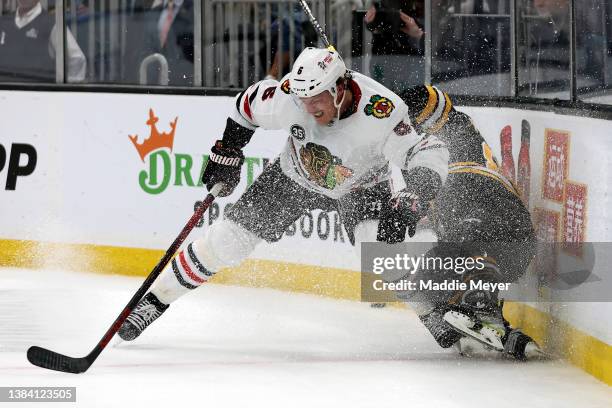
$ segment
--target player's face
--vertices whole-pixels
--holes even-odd
[[[335,119],[337,111],[334,105],[333,97],[329,91],[325,91],[313,97],[305,98],[300,98],[301,101],[306,112],[314,117],[315,121],[320,125],[326,125]]]

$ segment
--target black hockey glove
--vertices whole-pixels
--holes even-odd
[[[223,183],[223,187],[219,194],[221,198],[229,195],[234,191],[240,180],[241,167],[245,159],[241,149],[224,147],[222,140],[218,140],[212,148],[210,156],[202,176],[202,181],[209,192],[215,184]]]
[[[427,204],[422,202],[415,194],[405,190],[399,190],[392,198],[381,210],[377,236],[377,241],[393,244],[403,242],[407,231],[410,238],[415,235],[417,222],[427,213]]]

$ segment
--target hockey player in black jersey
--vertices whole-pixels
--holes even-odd
[[[444,142],[449,150],[449,176],[432,204],[428,215],[440,243],[428,255],[444,258],[458,256],[483,257],[485,268],[466,272],[462,277],[464,282],[481,281],[492,283],[513,282],[524,273],[535,253],[535,235],[530,216],[511,180],[504,177],[489,146],[467,115],[453,108],[449,95],[432,86],[419,86],[405,91],[400,95],[407,105],[417,132]],[[422,321],[442,347],[449,347],[459,341],[462,336],[467,335],[496,349],[522,359],[528,355],[537,353],[537,347],[531,339],[519,330],[513,330],[503,316],[503,302],[498,299],[498,291],[468,290],[461,292],[434,292],[420,293],[407,300],[415,307]],[[436,270],[419,270],[414,279],[431,278],[441,281],[458,277],[455,273]]]

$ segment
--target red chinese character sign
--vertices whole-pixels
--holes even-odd
[[[545,136],[542,193],[543,198],[562,203],[563,199],[564,183],[568,176],[569,162],[569,132],[550,129],[546,129]]]
[[[565,184],[565,189],[563,211],[563,233],[564,251],[573,255],[580,257],[582,256],[582,244],[585,238],[586,218],[587,185],[568,181]]]

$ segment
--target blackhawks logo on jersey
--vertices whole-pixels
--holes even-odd
[[[352,176],[353,172],[352,170],[342,165],[341,159],[332,155],[326,147],[309,142],[300,148],[300,158],[304,167],[308,174],[310,180],[320,186],[328,189],[332,189],[345,182],[346,179]]]
[[[377,118],[381,119],[389,117],[394,109],[394,105],[392,101],[385,97],[378,95],[373,95],[370,99],[370,103],[365,106],[364,111],[366,115],[372,115]]]
[[[290,90],[289,79],[286,79],[281,85],[281,89],[284,93],[289,94],[290,92]]]

